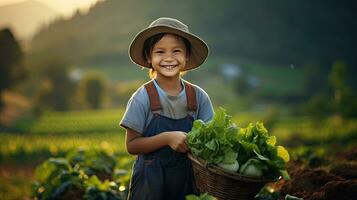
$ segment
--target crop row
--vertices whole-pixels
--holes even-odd
[[[4,133],[0,133],[0,162],[6,160],[25,161],[30,161],[34,159],[40,160],[49,156],[55,156],[60,155],[74,148],[93,149],[100,148],[105,149],[109,152],[119,152],[126,153],[125,148],[124,135],[118,132],[101,132],[82,135],[84,134],[79,133],[67,134],[46,134],[42,135],[34,134],[22,134]]]
[[[118,124],[124,111],[120,110],[101,110],[97,111],[82,111],[60,112],[50,112],[44,113],[42,117],[35,121],[33,123],[26,131],[28,132],[37,134],[38,133],[42,134],[51,133],[68,133],[79,132],[83,133],[88,132],[98,132],[119,131],[120,129]]]

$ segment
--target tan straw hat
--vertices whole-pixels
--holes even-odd
[[[191,45],[191,54],[184,70],[188,70],[193,69],[199,66],[204,62],[208,55],[208,47],[206,43],[201,39],[188,31],[188,26],[177,20],[172,18],[158,18],[150,24],[148,28],[144,29],[137,34],[131,43],[129,49],[129,55],[132,61],[138,65],[149,68],[151,68],[151,66],[143,56],[144,42],[149,38],[157,34],[162,33],[168,33],[175,34],[182,37],[187,39]]]

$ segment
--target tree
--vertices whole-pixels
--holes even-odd
[[[332,92],[333,102],[332,100],[333,107],[335,114],[339,115],[343,117],[356,117],[357,115],[357,104],[356,95],[353,90],[352,87],[348,86],[346,79],[346,67],[344,63],[339,61],[340,62],[335,62],[332,67],[329,77],[330,84],[332,88]]]
[[[89,73],[81,80],[79,88],[79,94],[84,102],[86,104],[90,107],[96,109],[100,108],[102,102],[104,98],[106,86],[105,80],[104,76],[101,75],[97,73]]]
[[[69,110],[72,100],[74,99],[75,87],[74,83],[70,81],[69,74],[69,65],[60,58],[51,58],[41,65],[40,72],[42,84],[36,94],[35,107],[34,106],[35,112],[40,114],[42,110],[51,109],[58,111],[62,111]]]
[[[23,58],[23,53],[20,45],[10,30],[6,28],[7,29],[0,30],[0,113],[3,108],[4,104],[2,101],[2,94],[5,90],[10,88],[24,79],[26,74],[26,70],[22,62]]]

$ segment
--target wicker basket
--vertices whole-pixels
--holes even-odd
[[[274,179],[260,178],[254,178],[243,176],[237,173],[233,173],[222,169],[214,165],[208,165],[200,158],[196,157],[189,153],[188,156],[192,163],[196,185],[201,193],[205,193],[206,192],[220,200],[249,200],[254,199],[254,197],[261,189],[266,183],[275,181]]]

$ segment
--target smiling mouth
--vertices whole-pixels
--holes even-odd
[[[178,66],[176,65],[167,65],[163,66],[160,66],[166,69],[169,69],[170,70]]]

